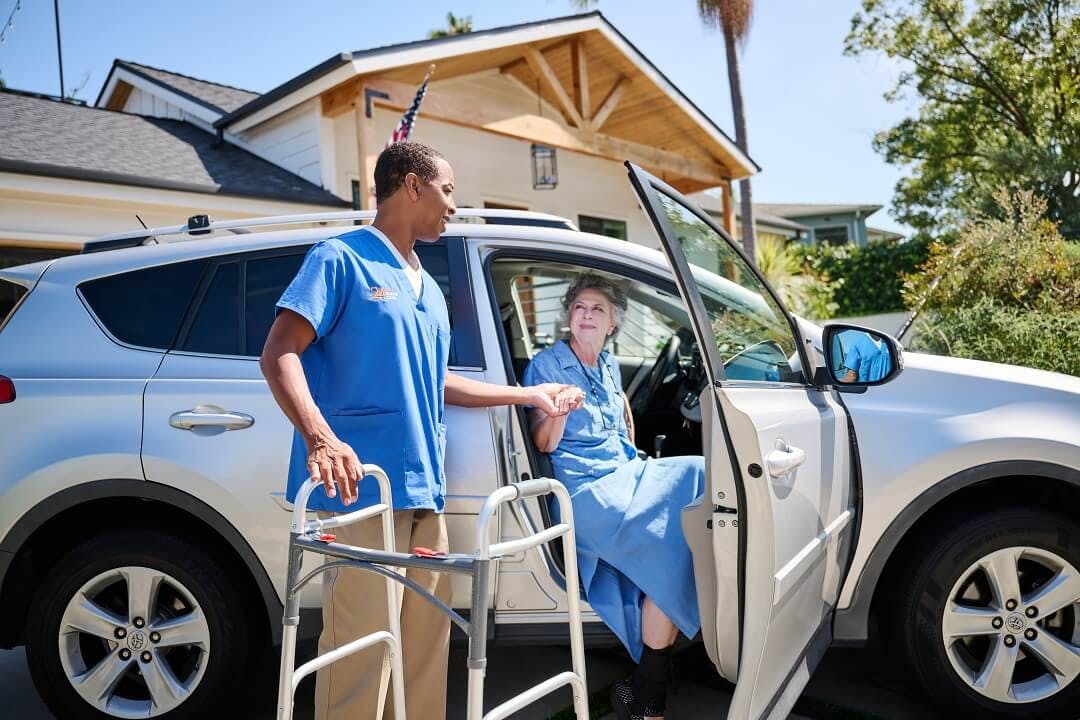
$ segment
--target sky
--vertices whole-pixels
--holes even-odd
[[[447,11],[470,17],[476,30],[578,13],[570,0],[524,2],[456,0],[363,1],[317,0],[301,3],[276,0],[59,0],[65,90],[81,87],[76,97],[94,102],[115,57],[263,93],[340,52],[423,39],[429,30],[445,26]],[[886,163],[871,147],[874,134],[895,124],[913,107],[885,102],[882,94],[891,88],[901,68],[884,57],[846,57],[842,48],[859,0],[759,0],[740,59],[750,154],[764,170],[752,179],[754,202],[860,203],[886,206],[868,220],[872,226],[905,232],[889,214],[893,188],[902,171]],[[600,0],[593,5],[732,138],[734,134],[722,36],[701,23],[694,0]],[[9,88],[59,94],[53,1],[19,0],[21,6],[0,47],[0,71]],[[0,23],[7,19],[17,0],[0,0]]]

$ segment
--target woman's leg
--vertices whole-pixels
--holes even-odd
[[[643,647],[640,660],[631,677],[626,680],[619,681],[612,687],[612,701],[618,720],[639,720],[645,718],[663,718],[666,704],[666,692],[670,663],[670,648],[677,637],[678,629],[649,597],[645,597],[642,607],[642,633]]]
[[[642,637],[644,645],[655,650],[662,650],[671,646],[675,641],[678,632],[677,628],[652,601],[648,596],[643,601],[642,614]]]

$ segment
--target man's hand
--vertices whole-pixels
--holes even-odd
[[[576,386],[557,383],[545,383],[527,388],[532,394],[530,404],[541,410],[549,416],[557,417],[564,415],[571,410],[576,408],[572,407],[567,410],[568,398],[563,398],[563,408],[559,408],[558,398],[565,391],[576,391],[584,396]]]
[[[348,506],[357,500],[357,485],[362,476],[361,463],[351,447],[332,434],[327,436],[318,438],[309,443],[308,462],[308,472],[313,480],[322,482],[327,496],[333,498],[337,493],[335,486],[340,489],[342,501]]]

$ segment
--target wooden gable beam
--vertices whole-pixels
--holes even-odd
[[[579,128],[584,125],[584,120],[555,73],[539,49],[532,45],[525,45],[523,49],[524,56],[530,68],[537,77],[543,78],[547,83],[554,93],[560,104],[572,123]]]
[[[566,126],[554,119],[489,105],[479,105],[469,98],[429,89],[420,111],[420,116],[511,137],[620,161],[628,159],[653,171],[702,182],[711,187],[722,184],[731,172],[719,163],[695,159],[647,145]],[[416,89],[411,85],[379,78],[368,78],[363,86],[386,96],[372,98],[376,105],[402,111],[411,104]]]
[[[323,116],[330,118],[336,117],[354,109],[358,98],[362,92],[362,82],[359,77],[354,79],[344,82],[325,92],[321,96],[321,106]]]
[[[107,102],[105,107],[110,110],[115,110],[119,111],[123,109],[127,102],[133,89],[133,86],[123,81],[118,81],[115,86],[113,92]]]
[[[589,92],[589,81],[587,65],[587,55],[584,50],[583,43],[579,38],[575,38],[571,45],[571,54],[574,101],[579,110],[582,117],[587,123],[591,113],[591,102]]]
[[[610,115],[615,109],[630,83],[629,79],[625,77],[620,77],[609,92],[589,122],[591,131],[599,131]]]

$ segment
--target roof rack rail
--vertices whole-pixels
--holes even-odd
[[[375,218],[375,210],[361,210],[275,216],[233,220],[210,221],[206,215],[193,215],[185,225],[155,227],[108,235],[87,241],[82,250],[84,254],[146,244],[150,240],[159,241],[164,237],[185,235],[199,237],[217,231],[228,231],[242,235],[254,227],[323,223],[371,221]],[[459,208],[453,218],[453,222],[483,222],[489,224],[524,225],[574,230],[578,229],[571,221],[561,216],[531,211],[498,209]]]

